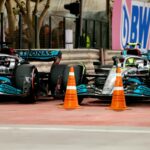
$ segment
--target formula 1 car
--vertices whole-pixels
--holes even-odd
[[[79,104],[82,102],[83,98],[88,97],[102,98],[101,99],[108,97],[111,97],[113,92],[114,84],[116,77],[116,69],[119,63],[120,65],[121,63],[122,72],[122,76],[125,95],[127,97],[133,97],[146,98],[150,97],[150,70],[149,53],[145,54],[142,54],[140,50],[132,43],[128,45],[132,47],[133,48],[128,48],[123,51],[122,52],[120,56],[115,56],[111,59],[113,59],[114,63],[111,68],[105,68],[105,66],[103,66],[99,69],[99,73],[93,74],[86,74],[86,69],[84,66],[78,65],[74,66],[76,79],[77,89]],[[55,83],[53,83],[53,87],[51,89],[53,92],[54,96],[64,95],[65,93],[66,85],[68,76],[69,66],[67,65],[54,65],[51,72],[51,75],[55,74]],[[62,70],[59,72],[58,74],[58,70]]]
[[[39,91],[41,91],[41,86],[42,78],[40,73],[34,65],[30,64],[29,65],[29,60],[48,61],[53,61],[55,65],[55,63],[59,63],[59,62],[61,58],[61,52],[56,50],[52,51],[46,50],[19,50],[15,52],[12,48],[7,47],[4,42],[5,45],[2,46],[0,50],[0,96],[18,96],[23,97],[19,99],[20,102],[31,103],[32,103],[36,102],[38,95]],[[1,45],[4,43],[0,43]],[[48,75],[49,77],[49,72]]]

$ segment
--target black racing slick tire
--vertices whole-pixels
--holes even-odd
[[[51,68],[51,69],[49,77],[49,90],[51,91],[51,95],[54,97],[57,97],[60,93],[60,96],[63,92],[62,84],[63,76],[64,71],[67,65],[63,64],[53,64]]]
[[[54,98],[59,98],[59,97],[63,98],[64,97],[67,85],[68,78],[70,67],[70,66],[64,64],[60,64],[58,65],[56,64],[52,66],[49,79],[49,86],[51,93]],[[85,71],[83,67],[84,66],[79,65],[75,65],[77,66],[74,66],[74,70],[76,82],[76,86],[81,84],[84,83],[84,79]],[[80,98],[79,100],[79,104],[81,103],[83,99]]]
[[[65,64],[56,64],[52,66],[49,79],[49,88],[53,97],[55,98],[64,97],[67,85],[68,78],[70,66],[69,66]],[[83,74],[84,74],[83,67],[79,65],[75,65],[77,66],[74,66],[75,80],[76,78],[76,85],[82,84],[84,79]],[[81,100],[80,98],[80,102],[81,104]]]
[[[36,67],[30,64],[24,64],[22,65],[21,65],[16,68],[15,75],[15,83],[17,88],[22,90],[23,91],[28,91],[26,92],[25,92],[25,96],[24,98],[20,98],[19,102],[24,103],[35,103],[37,101],[38,95],[39,79],[38,71]],[[28,81],[29,79],[28,83],[25,83],[27,79]],[[28,84],[28,86],[25,86],[25,84]]]
[[[84,83],[84,70],[83,66],[79,65],[75,65],[77,66],[74,66],[74,71],[75,77],[76,85],[80,85],[80,84]],[[63,80],[63,88],[66,89],[68,78],[70,67],[71,66],[66,66],[65,71],[64,69]]]

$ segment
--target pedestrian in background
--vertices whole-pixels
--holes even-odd
[[[86,48],[90,48],[91,47],[91,43],[90,36],[86,33],[85,33],[84,29],[82,32],[81,42],[81,46]]]
[[[60,21],[58,25],[58,27],[54,28],[52,31],[52,48],[64,48],[64,22],[62,21]]]
[[[50,43],[49,39],[50,33],[50,29],[48,24],[46,24],[41,28],[40,35],[40,47],[43,48],[48,48],[50,44],[49,41]]]

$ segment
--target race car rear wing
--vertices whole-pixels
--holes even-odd
[[[16,50],[17,55],[23,59],[25,60],[32,61],[55,61],[53,62],[57,61],[58,58],[60,60],[62,56],[62,52],[58,50],[40,50],[36,49],[34,50]]]

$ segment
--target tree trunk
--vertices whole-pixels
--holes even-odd
[[[6,4],[5,2],[6,6],[8,19],[8,23],[9,29],[8,30],[7,37],[9,37],[9,41],[13,42],[12,43],[12,46],[15,46],[15,36],[17,35],[14,35],[16,30],[16,19],[13,13],[12,6],[12,0],[6,0]]]
[[[44,9],[43,10],[38,20],[37,33],[37,37],[38,35],[37,40],[37,47],[40,48],[40,39],[39,35],[40,37],[40,32],[42,25],[44,19],[47,13],[50,6],[50,4],[51,0],[47,0],[47,2]]]
[[[22,15],[24,23],[25,24],[27,25],[27,29],[25,29],[25,32],[26,42],[27,40],[30,47],[30,48],[34,48],[36,46],[38,48],[40,48],[40,40],[39,36],[43,21],[48,11],[49,6],[50,2],[50,0],[47,0],[46,4],[38,20],[36,25],[35,22],[35,18],[33,16],[37,14],[38,9],[38,5],[41,1],[45,1],[43,0],[35,0],[35,7],[34,11],[32,10],[31,9],[30,3],[34,0],[26,0],[26,5],[24,8],[21,4],[21,1],[19,0],[14,0],[19,8],[19,10]],[[16,23],[14,14],[13,13],[12,6],[11,4],[12,0],[6,0],[7,3],[6,2],[6,7],[8,16],[9,28],[9,34],[13,35],[9,37],[13,38],[14,37],[13,34],[15,30],[15,23]],[[2,2],[5,1],[5,0],[0,0],[0,6],[2,6]],[[35,28],[37,29],[36,34],[37,32],[37,37],[35,37]],[[35,39],[37,43],[35,44]],[[34,26],[37,25],[37,28]]]
[[[6,0],[0,0],[0,12],[3,12],[3,8]]]

